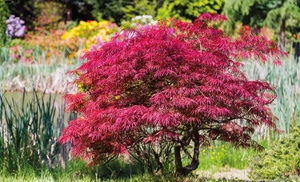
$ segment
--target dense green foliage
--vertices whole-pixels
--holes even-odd
[[[34,28],[34,21],[36,18],[36,10],[37,2],[34,0],[19,0],[17,1],[6,1],[6,5],[7,5],[10,11],[10,13],[20,18],[25,21],[26,25],[27,28],[32,29]]]
[[[251,177],[254,179],[272,179],[270,180],[278,179],[297,178],[299,181],[300,169],[300,125],[298,124],[289,135],[285,136],[279,140],[274,142],[269,148],[262,153],[256,158],[254,158],[252,163],[251,170]]]
[[[263,26],[263,21],[265,18],[268,10],[261,4],[266,1],[264,0],[224,0],[223,14],[224,14],[228,17],[229,21],[227,22],[227,26],[230,26],[227,31],[230,31],[234,29],[237,22],[240,22],[244,24],[244,25],[248,25],[252,26],[261,27]]]
[[[223,0],[204,0],[200,1],[196,0],[171,0],[167,1],[164,1],[161,7],[158,9],[156,17],[158,19],[165,19],[173,17],[173,18],[189,20],[194,20],[199,14],[207,12],[212,13],[220,13],[223,5]]]
[[[230,32],[234,29],[237,22],[240,22],[245,25],[250,25],[251,27],[260,28],[264,26],[267,26],[275,30],[278,36],[277,39],[281,44],[283,49],[285,45],[286,33],[290,38],[292,34],[299,32],[300,23],[299,19],[300,13],[300,1],[294,0],[224,0],[225,4],[224,3],[223,13],[227,16],[229,20],[225,26],[226,32]]]
[[[124,15],[122,19],[125,20],[129,20],[133,18],[138,15],[150,15],[153,17],[155,17],[157,13],[158,8],[160,8],[160,7],[163,2],[162,0],[135,0],[131,2],[133,3],[127,4],[123,7],[122,8]]]
[[[129,20],[134,17],[140,15],[150,15],[157,19],[167,19],[171,17],[179,19],[192,20],[196,19],[198,15],[205,12],[216,13],[220,13],[222,9],[223,5],[223,0],[204,0],[200,1],[196,0],[164,0],[136,0],[132,1],[126,0],[113,0],[109,1],[105,0],[84,0],[89,4],[93,5],[93,15],[99,20],[106,19],[117,22],[116,23],[120,24],[122,20]]]
[[[5,2],[5,0],[0,0],[0,47],[3,47],[7,41],[8,39],[5,32],[6,32],[6,20],[9,16],[9,10]]]
[[[85,0],[86,3],[92,5],[93,8],[92,13],[92,14],[98,21],[103,20],[107,20],[121,23],[121,19],[124,15],[122,8],[123,7],[127,4],[127,0]]]

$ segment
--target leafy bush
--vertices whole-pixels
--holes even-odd
[[[272,179],[270,180],[279,179],[296,178],[300,176],[300,124],[298,124],[292,131],[289,135],[285,136],[272,144],[269,148],[260,154],[252,160],[250,175],[251,179]]]
[[[119,154],[131,155],[139,159],[143,159],[150,172],[155,168],[163,170],[164,160],[174,157],[175,163],[176,174],[185,175],[198,168],[199,163],[199,149],[201,145],[216,140],[231,142],[237,146],[252,147],[261,147],[251,137],[255,127],[262,124],[275,128],[276,119],[268,107],[276,97],[274,90],[267,82],[248,80],[240,69],[241,65],[236,59],[254,57],[259,58],[266,55],[277,56],[283,54],[274,43],[268,41],[263,37],[254,36],[248,28],[244,28],[240,33],[240,37],[235,41],[223,34],[221,30],[209,26],[210,22],[226,20],[225,16],[205,13],[199,16],[197,20],[192,23],[180,21],[161,22],[156,26],[129,31],[125,31],[117,35],[109,42],[96,51],[87,52],[84,57],[89,60],[72,73],[78,73],[79,78],[74,82],[81,86],[81,91],[75,94],[66,95],[69,109],[81,113],[81,117],[70,122],[59,140],[64,143],[71,142],[73,154],[95,163],[107,160]],[[189,157],[189,164],[183,166],[182,159],[184,154]]]
[[[35,31],[39,29],[43,29],[45,31],[55,30],[59,28],[59,23],[63,21],[64,20],[64,16],[63,16],[66,10],[66,5],[62,3],[53,1],[46,1],[42,2],[38,2],[35,7],[36,17],[35,21],[33,22],[35,27]]]

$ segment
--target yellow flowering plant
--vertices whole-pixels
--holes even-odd
[[[119,29],[117,25],[108,21],[103,20],[99,22],[95,21],[90,21],[84,22],[86,21],[80,21],[78,25],[70,30],[66,32],[62,35],[62,40],[77,39],[83,41],[83,46],[84,50],[89,50],[92,45],[96,44],[98,40],[103,41],[107,41],[112,37],[114,33],[118,31]]]

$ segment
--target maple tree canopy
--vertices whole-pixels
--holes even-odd
[[[163,136],[165,142],[174,143],[176,171],[186,175],[199,164],[198,160],[199,148],[202,143],[217,140],[221,140],[231,142],[239,146],[252,146],[256,143],[250,138],[256,126],[263,124],[276,128],[274,122],[276,118],[267,107],[276,97],[273,87],[266,82],[255,80],[248,80],[240,69],[242,64],[236,60],[247,58],[267,60],[272,59],[279,64],[278,57],[284,54],[278,50],[277,45],[264,38],[253,35],[248,27],[243,28],[238,39],[234,40],[224,35],[222,31],[207,25],[212,22],[226,19],[226,17],[216,14],[202,14],[192,23],[175,20],[160,22],[158,25],[132,31],[122,31],[98,50],[88,52],[83,56],[88,61],[72,72],[80,76],[75,82],[81,88],[78,93],[65,95],[69,110],[76,111],[80,116],[71,121],[58,141],[65,143],[71,142],[73,155],[85,158],[92,162],[98,162],[114,155],[121,154],[128,154],[131,147],[137,143],[146,143],[160,142]],[[180,151],[185,149],[193,141],[193,156],[191,162],[188,166],[183,167],[180,159]]]

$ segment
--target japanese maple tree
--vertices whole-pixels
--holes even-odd
[[[88,61],[72,72],[80,76],[75,82],[80,88],[79,93],[66,95],[69,110],[79,112],[79,117],[71,121],[61,136],[59,141],[63,143],[71,142],[73,155],[86,159],[93,164],[119,154],[132,154],[138,146],[147,146],[154,152],[153,156],[159,167],[163,168],[161,154],[167,148],[167,155],[172,154],[175,164],[176,174],[185,175],[196,169],[199,164],[199,147],[214,140],[228,141],[238,146],[250,147],[259,145],[250,137],[257,125],[265,124],[276,129],[275,122],[276,118],[271,112],[268,106],[276,97],[273,87],[266,82],[255,80],[248,80],[240,69],[242,64],[236,60],[250,58],[266,60],[272,58],[278,64],[278,57],[285,54],[278,50],[277,45],[261,37],[252,35],[250,29],[246,27],[241,30],[239,39],[234,40],[224,35],[221,30],[209,26],[213,21],[227,20],[224,16],[216,14],[202,14],[192,23],[173,20],[166,22],[160,22],[158,25],[137,30],[120,33],[98,50],[87,52],[84,56]],[[183,166],[182,159],[183,154],[189,157],[190,161],[189,165]]]

